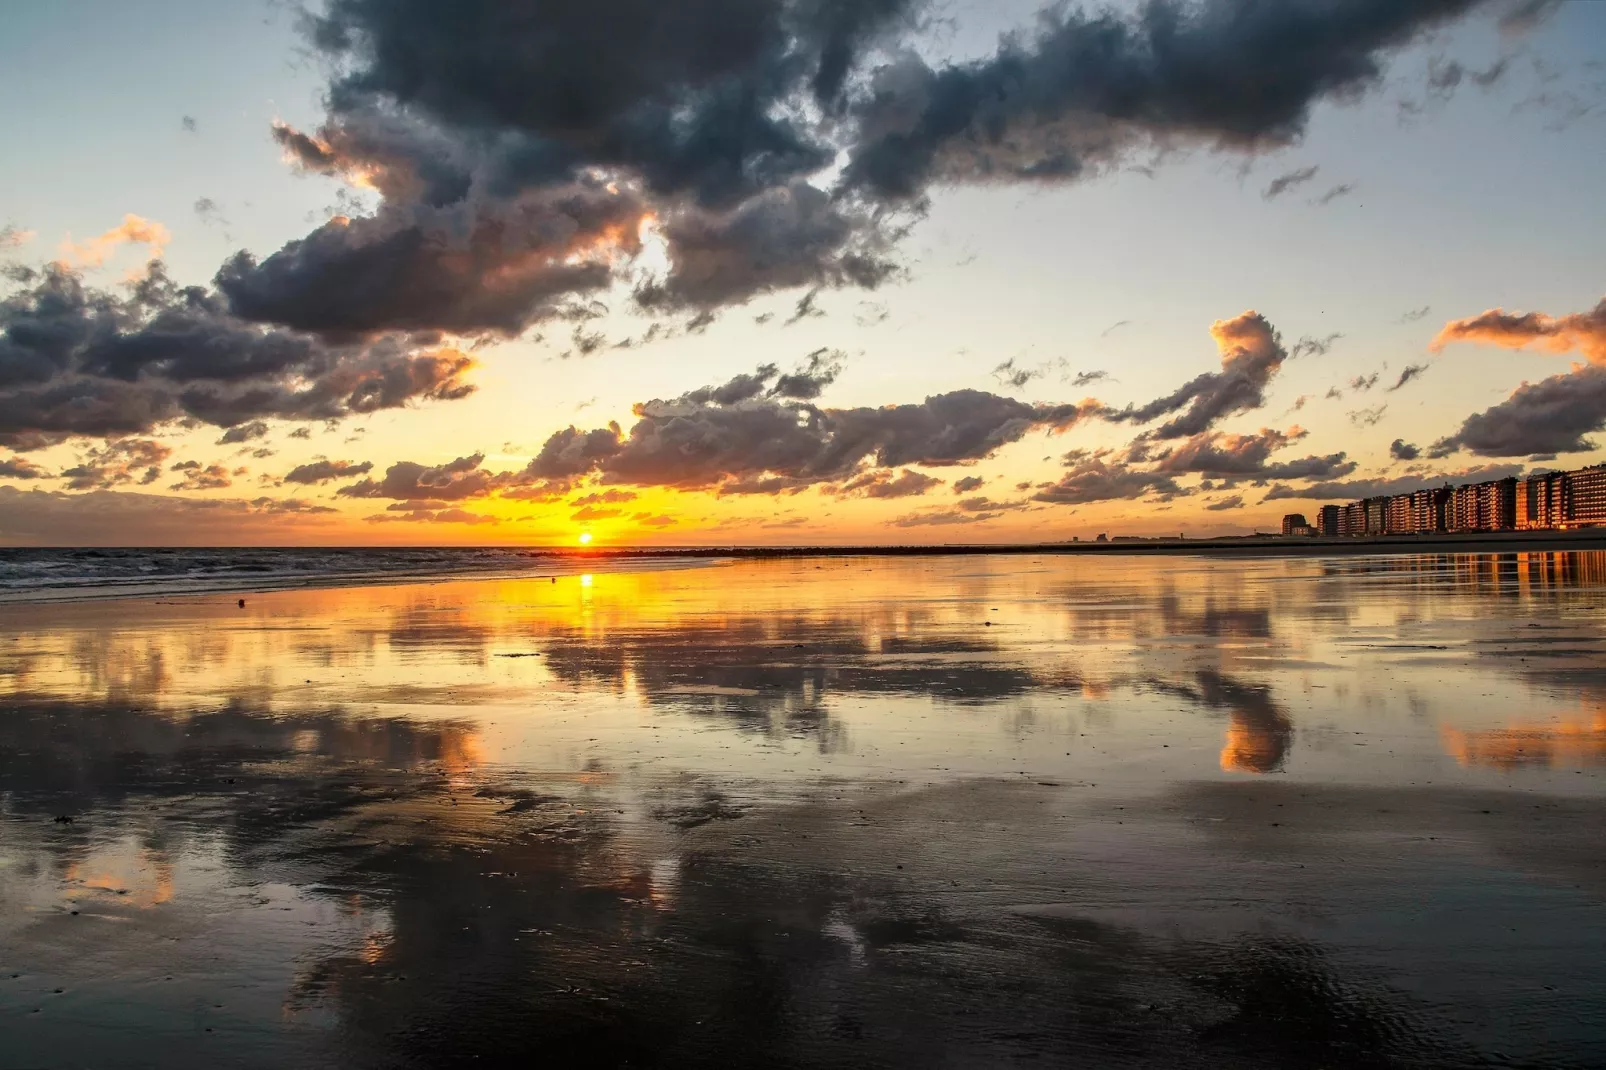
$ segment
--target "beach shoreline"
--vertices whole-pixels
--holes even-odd
[[[706,547],[530,550],[531,557],[546,554],[556,558],[593,559],[649,558],[659,556],[745,559],[1002,555],[1007,556],[1085,554],[1134,555],[1154,554],[1177,555],[1323,556],[1440,553],[1576,552],[1606,550],[1606,529],[1572,532],[1508,532],[1360,537],[1286,537],[1277,535],[1189,539],[1121,538],[1105,542],[995,544],[869,545],[781,547]]]
[[[122,583],[114,582],[89,583],[73,586],[40,587],[0,591],[0,607],[58,604],[97,601],[191,599],[218,595],[226,598],[284,592],[443,584],[460,581],[526,581],[579,576],[593,570],[586,567],[588,563],[548,559],[525,568],[440,569],[423,571],[361,572],[315,576],[230,577],[166,578],[156,581]],[[615,562],[608,572],[637,572],[710,567],[720,563],[718,559],[673,554],[656,560]]]
[[[43,583],[0,589],[0,606],[161,597],[232,596],[309,589],[330,589],[439,583],[460,580],[514,580],[572,576],[592,572],[699,568],[737,561],[872,558],[1107,555],[1120,556],[1287,557],[1291,558],[1585,552],[1606,550],[1606,530],[1577,532],[1479,533],[1353,538],[1294,538],[1275,536],[1207,539],[1122,539],[1118,541],[989,545],[985,544],[761,547],[588,548],[407,548],[449,555],[501,550],[517,555],[521,564],[482,564],[459,567],[436,564],[398,569],[378,567],[345,572],[184,575],[180,574],[80,579],[58,584]],[[11,548],[9,552],[116,554],[129,558],[182,552],[212,555],[294,553],[296,548],[84,548]],[[320,548],[328,554],[360,553],[356,548]]]

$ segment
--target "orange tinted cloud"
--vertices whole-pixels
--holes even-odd
[[[1230,772],[1261,774],[1272,772],[1280,768],[1286,756],[1292,738],[1292,728],[1285,718],[1277,716],[1257,716],[1235,711],[1230,718],[1220,759],[1220,766],[1223,771]]]
[[[1557,317],[1535,312],[1516,314],[1497,308],[1486,311],[1477,316],[1448,322],[1429,346],[1436,351],[1453,342],[1467,341],[1513,349],[1537,348],[1555,353],[1580,352],[1596,365],[1606,365],[1606,298],[1589,311]]]
[[[62,260],[73,267],[98,267],[119,247],[126,244],[145,244],[148,248],[148,259],[159,259],[172,237],[165,226],[131,213],[125,216],[121,224],[84,243],[74,243],[70,239],[62,244]]]

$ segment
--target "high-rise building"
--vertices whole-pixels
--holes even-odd
[[[1385,510],[1385,532],[1389,534],[1402,534],[1411,532],[1411,495],[1395,495],[1386,499]]]
[[[1462,531],[1496,531],[1513,529],[1516,525],[1517,499],[1517,482],[1513,476],[1505,479],[1456,487],[1452,493],[1447,518],[1449,529]]]
[[[1363,503],[1364,513],[1364,533],[1370,535],[1387,534],[1387,497],[1366,498]]]
[[[1511,530],[1515,528],[1516,516],[1516,480],[1514,476],[1480,485],[1480,514],[1486,518],[1488,526],[1485,530]]]
[[[1299,513],[1286,514],[1282,519],[1281,532],[1284,536],[1295,534],[1295,528],[1309,529],[1309,525],[1305,516]]]
[[[1341,513],[1340,524],[1340,534],[1347,536],[1357,536],[1366,534],[1366,514],[1364,501],[1355,501],[1344,507]]]
[[[1361,499],[1342,506],[1324,506],[1316,530],[1345,536],[1465,531],[1551,530],[1606,526],[1606,464],[1567,472],[1539,474],[1520,481],[1513,477],[1480,483],[1421,490],[1408,494]]]
[[[1448,487],[1419,490],[1410,495],[1410,518],[1411,530],[1415,533],[1436,533],[1446,530],[1446,508],[1451,492]]]
[[[1567,520],[1567,489],[1571,481],[1568,473],[1550,473],[1530,477],[1518,483],[1516,497],[1516,527],[1520,530],[1550,529],[1564,526]]]
[[[1596,526],[1606,524],[1606,464],[1583,469],[1564,474],[1566,479],[1563,526],[1571,528]]]

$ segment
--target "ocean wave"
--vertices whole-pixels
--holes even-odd
[[[78,549],[0,548],[0,602],[41,601],[163,593],[200,593],[225,590],[252,590],[496,574],[554,575],[651,567],[680,567],[700,562],[660,556],[649,561],[596,560],[544,551],[492,548],[267,548],[237,549],[146,548],[86,548]]]

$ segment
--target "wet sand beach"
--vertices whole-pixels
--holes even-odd
[[[421,1067],[546,1061],[627,1066],[1591,1067],[1606,1064],[1606,554],[1537,552],[1334,557],[980,556],[746,560],[681,569],[422,582],[258,593],[212,592],[0,607],[0,1066]]]

